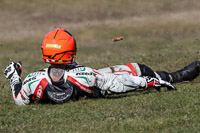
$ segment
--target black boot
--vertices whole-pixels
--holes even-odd
[[[172,73],[168,73],[164,71],[157,72],[157,73],[161,78],[162,79],[171,83],[175,83],[182,82],[190,81],[194,80],[198,75],[199,77],[200,71],[200,61],[196,61],[194,62],[193,62],[182,69]]]

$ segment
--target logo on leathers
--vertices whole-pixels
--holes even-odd
[[[39,99],[40,98],[42,94],[43,89],[41,85],[40,85],[36,95]]]

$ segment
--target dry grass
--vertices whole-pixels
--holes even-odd
[[[135,1],[127,0],[123,1],[119,0],[115,0],[114,2],[110,2],[105,0],[98,2],[91,0],[84,1],[80,1],[73,2],[72,0],[66,1],[62,0],[52,1],[43,1],[35,0],[28,2],[24,0],[13,1],[11,0],[2,0],[0,3],[1,10],[0,15],[1,13],[0,23],[1,21],[0,30],[1,28],[0,39],[3,41],[11,41],[28,39],[33,38],[35,39],[38,38],[41,40],[44,34],[51,29],[58,27],[66,27],[72,31],[76,31],[81,28],[87,27],[93,25],[99,25],[114,26],[119,24],[126,25],[126,23],[131,23],[136,26],[148,26],[153,23],[156,24],[161,22],[166,23],[177,20],[184,22],[184,21],[189,22],[187,21],[199,23],[199,16],[200,2],[197,0],[181,0],[183,1],[175,0],[162,1],[158,0],[148,1],[133,0]]]

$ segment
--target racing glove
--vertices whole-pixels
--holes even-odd
[[[144,79],[145,79],[147,84],[146,87],[147,88],[153,87],[158,88],[163,87],[167,87],[168,90],[176,90],[176,87],[174,86],[170,83],[159,78],[157,78],[145,76]]]
[[[10,85],[13,92],[13,89],[16,93],[16,91],[19,92],[15,89],[21,89],[22,82],[21,79],[20,75],[21,77],[22,68],[20,63],[11,62],[5,69],[4,72],[5,77],[10,81]]]

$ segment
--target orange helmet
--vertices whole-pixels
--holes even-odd
[[[58,28],[54,30],[49,32],[44,38],[42,44],[41,48],[42,52],[42,56],[44,60],[44,62],[55,64],[66,64],[73,63],[76,55],[76,42],[74,38],[66,29],[62,28]]]

